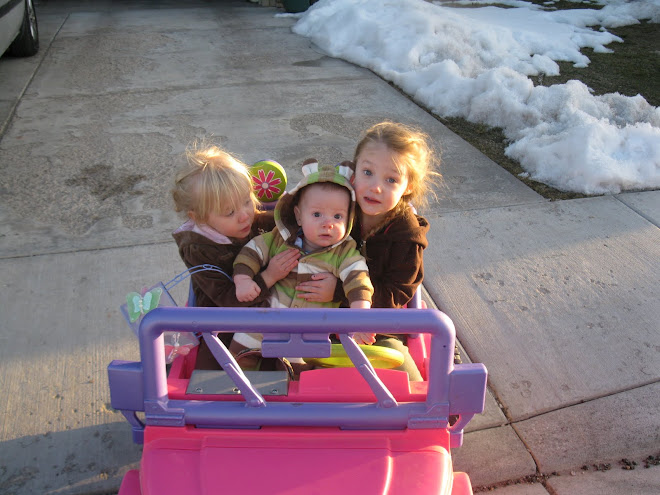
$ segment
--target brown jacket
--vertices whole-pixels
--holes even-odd
[[[351,235],[357,243],[368,264],[370,277],[375,290],[372,304],[372,308],[400,308],[408,303],[423,280],[424,275],[423,262],[423,250],[429,245],[426,236],[430,226],[425,218],[415,214],[410,208],[405,208],[401,214],[397,215],[363,237],[358,213]],[[340,291],[341,285],[336,292]]]
[[[264,212],[256,214],[250,235],[246,239],[240,240],[233,239],[231,244],[219,244],[196,232],[176,230],[173,236],[179,248],[179,254],[188,268],[199,265],[208,264],[217,266],[231,277],[233,273],[233,261],[237,254],[248,241],[255,236],[273,229],[275,225],[272,212]],[[248,303],[242,303],[237,300],[235,286],[232,280],[217,272],[207,271],[197,273],[192,276],[192,281],[197,307],[228,307],[267,306],[269,291],[259,273],[254,279],[261,287],[261,293],[255,300]]]

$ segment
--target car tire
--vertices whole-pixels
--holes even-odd
[[[23,21],[18,35],[9,47],[7,51],[8,55],[16,57],[26,57],[34,55],[38,52],[39,46],[38,25],[33,0],[25,0]]]

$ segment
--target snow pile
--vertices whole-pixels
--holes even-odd
[[[509,156],[519,161],[530,177],[562,190],[594,194],[660,187],[660,109],[649,105],[642,96],[626,97],[616,93],[595,97],[579,80],[547,87],[533,85],[534,76],[559,74],[558,60],[571,62],[577,67],[586,67],[590,60],[579,51],[588,46],[599,52],[609,52],[608,45],[622,40],[603,29],[595,30],[588,26],[616,27],[636,23],[645,18],[660,23],[660,0],[601,1],[605,6],[600,10],[584,8],[565,11],[542,11],[539,6],[516,0],[506,1],[512,8],[490,6],[482,2],[462,2],[479,8],[448,7],[420,0],[321,0],[313,5],[293,27],[294,32],[307,37],[331,56],[344,59],[370,69],[394,83],[425,107],[442,116],[455,116],[501,128],[511,142],[506,151]]]

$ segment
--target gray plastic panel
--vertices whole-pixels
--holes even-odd
[[[235,384],[225,371],[217,370],[194,370],[191,377],[187,391],[188,394],[223,394],[238,395],[240,392]],[[245,371],[244,373],[253,386],[263,395],[287,395],[288,391],[288,373],[285,371]]]

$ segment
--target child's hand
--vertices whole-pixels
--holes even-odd
[[[268,287],[272,287],[275,283],[284,278],[289,274],[292,269],[296,266],[301,255],[300,251],[296,249],[289,249],[274,256],[270,261],[266,269],[262,273],[262,277]]]
[[[338,280],[335,276],[328,272],[313,274],[311,280],[301,283],[295,287],[296,291],[301,291],[301,293],[297,294],[297,297],[310,302],[328,302],[333,301],[336,285]]]
[[[358,345],[370,345],[375,343],[375,333],[358,332],[351,335],[354,339]]]
[[[237,275],[234,277],[234,281],[236,288],[236,297],[239,302],[251,302],[260,294],[261,290],[258,284],[246,275]]]
[[[239,302],[251,302],[260,294],[261,290],[258,285],[258,284],[251,280],[236,285],[236,297]]]

